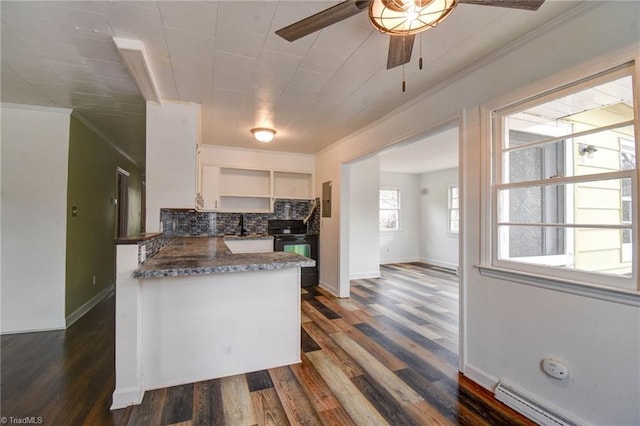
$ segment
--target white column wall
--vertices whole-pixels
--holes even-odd
[[[349,226],[350,262],[349,271],[350,279],[367,278],[380,277],[379,262],[379,223],[378,219],[379,199],[379,158],[374,156],[349,165]]]
[[[69,144],[70,110],[2,104],[1,143],[1,183],[2,187],[1,220],[2,259],[1,264],[1,332],[6,333],[59,329],[65,327],[65,272],[68,157]]]
[[[602,70],[615,63],[612,58],[631,59],[640,52],[640,2],[588,2],[567,15],[425,94],[422,98],[318,153],[316,161],[317,183],[332,180],[336,191],[341,183],[341,165],[456,119],[461,119],[461,162],[463,189],[463,247],[461,259],[465,343],[462,362],[465,374],[490,389],[501,377],[540,401],[586,423],[601,424],[640,424],[640,308],[481,276],[475,267],[479,263],[482,252],[480,248],[481,170],[489,167],[479,145],[481,129],[476,105],[480,105],[561,73],[582,73],[585,69]],[[333,244],[344,240],[349,231],[347,222],[341,226],[335,216],[330,220],[323,220],[321,276],[324,286],[342,295],[349,286],[343,272],[349,254]],[[571,379],[563,382],[553,381],[541,372],[539,362],[545,356],[556,356],[568,363]],[[334,215],[341,208],[338,202],[334,202]],[[541,90],[548,89],[544,84],[538,84]]]
[[[162,105],[147,102],[146,138],[146,232],[160,232],[160,220],[159,213],[161,208],[195,208],[196,180],[196,149],[199,131],[199,122],[200,106],[196,104],[165,101]]]
[[[458,184],[459,168],[452,168],[423,174],[419,176],[420,186],[419,204],[420,214],[420,250],[420,260],[435,265],[457,270],[459,263],[459,241],[457,236],[448,232],[448,186]]]

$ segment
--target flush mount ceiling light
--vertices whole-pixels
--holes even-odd
[[[145,50],[144,45],[141,41],[137,40],[115,37],[114,36],[113,40],[131,75],[145,100],[161,103],[161,99],[149,63]]]
[[[276,131],[272,129],[268,128],[253,128],[255,129],[251,129],[251,133],[254,135],[255,139],[259,141],[260,142],[267,143],[272,141],[276,133]]]
[[[459,0],[374,0],[369,3],[369,18],[373,26],[380,32],[394,36],[406,36],[419,33],[435,26],[445,19],[455,8]]]

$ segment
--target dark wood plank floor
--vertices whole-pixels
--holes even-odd
[[[2,364],[1,415],[5,417],[42,419],[42,424],[69,425],[83,424],[94,425],[255,425],[321,425],[427,425],[436,424],[499,425],[532,424],[495,400],[492,395],[458,373],[458,288],[455,276],[422,264],[383,265],[381,279],[352,280],[352,299],[337,299],[317,287],[302,291],[302,363],[263,371],[147,392],[141,405],[111,412],[109,408],[114,387],[114,298],[104,301],[66,331],[2,336],[1,346]]]

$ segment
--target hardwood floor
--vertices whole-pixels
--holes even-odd
[[[493,395],[457,373],[458,287],[453,275],[415,263],[381,266],[382,278],[352,281],[352,298],[339,300],[316,286],[302,291],[302,363],[258,372],[146,392],[142,405],[111,412],[109,408],[114,387],[114,298],[103,302],[66,331],[2,336],[2,366],[1,415],[5,417],[42,419],[42,424],[133,425],[299,425],[429,425],[433,424],[494,425],[533,424],[495,400]]]

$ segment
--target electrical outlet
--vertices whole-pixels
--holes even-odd
[[[93,275],[92,280],[92,285],[96,285],[96,277],[97,276]]]

